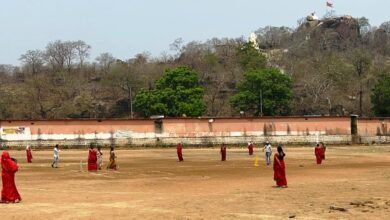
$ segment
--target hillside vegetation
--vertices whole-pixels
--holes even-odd
[[[267,26],[256,30],[257,42],[250,42],[246,39],[213,38],[204,42],[193,42],[185,43],[180,39],[175,40],[170,46],[173,53],[152,57],[147,53],[141,53],[127,60],[120,60],[107,53],[103,53],[94,59],[89,57],[91,47],[84,41],[61,41],[49,42],[45,48],[28,50],[20,56],[21,66],[0,65],[0,119],[104,118],[148,117],[154,113],[165,114],[173,116],[237,116],[243,113],[247,116],[276,115],[340,115],[358,114],[364,116],[390,116],[389,102],[390,92],[386,85],[390,85],[390,22],[385,22],[378,27],[372,27],[366,18],[355,18],[348,16],[326,18],[316,21],[300,20],[297,28]],[[191,87],[186,89],[184,85],[172,85],[172,82],[192,82]],[[175,74],[179,77],[193,77],[190,79],[164,79]]]

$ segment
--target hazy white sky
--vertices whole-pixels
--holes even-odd
[[[48,42],[56,40],[82,40],[92,46],[90,61],[102,52],[110,52],[116,57],[122,59],[128,59],[141,52],[148,51],[154,56],[159,56],[161,52],[165,51],[169,52],[169,44],[180,37],[186,42],[195,40],[202,41],[215,37],[235,37],[246,36],[260,27],[270,25],[296,27],[296,21],[314,11],[321,17],[326,11],[325,4],[326,0],[0,0],[0,64],[11,64],[18,65],[20,55],[31,49],[43,49]],[[383,22],[390,20],[390,0],[333,0],[336,13],[340,15],[347,14],[357,17],[365,16],[369,19],[371,24],[378,26]]]

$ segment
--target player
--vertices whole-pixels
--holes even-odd
[[[112,146],[110,149],[110,154],[109,163],[107,167],[107,169],[112,170],[117,170],[116,157],[114,150],[114,149]]]
[[[103,154],[101,150],[101,146],[98,146],[97,149],[97,165],[99,170],[101,170],[103,163],[103,157],[102,159]]]
[[[20,194],[19,194],[15,184],[15,174],[18,170],[18,168],[16,160],[10,157],[8,152],[4,151],[2,154],[1,158],[2,176],[2,184],[1,199],[1,203],[17,203],[21,201],[22,200]]]
[[[51,166],[53,168],[58,168],[59,159],[59,155],[60,149],[59,151],[59,146],[60,145],[56,144],[53,151],[54,151],[54,155],[53,162]]]
[[[95,149],[94,148],[94,147],[92,143],[90,146],[88,158],[88,171],[97,171],[97,153]]]
[[[265,153],[266,163],[268,167],[271,163],[272,147],[270,143],[268,142],[270,141],[267,141],[263,149],[263,153],[265,150]]]
[[[177,154],[179,161],[180,162],[184,161],[182,151],[183,147],[182,143],[178,143],[177,148]]]
[[[254,147],[251,140],[249,143],[248,141],[248,144],[247,148],[248,146],[248,151],[249,155],[253,155],[253,149]]]
[[[226,161],[226,145],[224,144],[222,144],[220,151],[221,157],[221,161]]]
[[[32,159],[33,159],[31,146],[27,145],[26,150],[27,161],[28,163],[32,163]]]
[[[287,182],[285,168],[285,164],[284,160],[285,154],[281,145],[280,144],[277,148],[277,153],[275,153],[274,158],[273,164],[274,174],[274,179],[276,182],[277,187],[287,188]]]

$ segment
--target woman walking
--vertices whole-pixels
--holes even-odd
[[[224,144],[222,144],[220,151],[221,157],[221,161],[226,161],[226,145]]]
[[[15,174],[18,170],[18,166],[17,165],[16,160],[10,157],[8,152],[4,151],[2,154],[1,158],[2,176],[2,183],[3,185],[1,195],[1,202],[4,203],[17,203],[21,201],[21,198],[16,187],[15,182]]]
[[[102,159],[103,154],[101,150],[101,146],[98,146],[97,149],[97,165],[99,170],[101,170],[103,162],[103,157]]]
[[[276,182],[277,187],[287,188],[287,182],[285,169],[285,165],[284,158],[286,154],[285,154],[281,145],[280,144],[277,148],[277,152],[274,156],[273,166],[274,172],[274,179]]]
[[[27,145],[26,150],[27,161],[28,163],[32,163],[33,156],[32,155],[32,150],[30,145]]]
[[[178,143],[177,148],[177,155],[180,163],[181,162],[184,160],[183,157],[182,151],[183,147],[182,143]]]
[[[96,150],[95,150],[93,145],[91,144],[90,146],[88,158],[88,171],[97,171],[97,154]]]
[[[111,146],[110,152],[109,165],[108,163],[107,169],[114,170],[118,169],[117,168],[116,161],[116,156],[114,150],[113,146],[112,148]]]

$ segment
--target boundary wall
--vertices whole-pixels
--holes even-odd
[[[268,140],[273,143],[296,144],[314,144],[318,142],[323,142],[327,144],[359,144],[390,143],[390,118],[357,118],[357,116],[345,117],[309,117],[272,117],[250,118],[173,118],[151,119],[74,119],[52,120],[0,120],[0,140],[1,146],[24,146],[28,144],[34,146],[52,146],[56,144],[71,146],[84,146],[94,143],[105,145],[134,146],[157,146],[174,145],[179,142],[189,145],[210,146],[224,143],[229,144],[245,144],[249,141],[256,143],[262,143]]]

